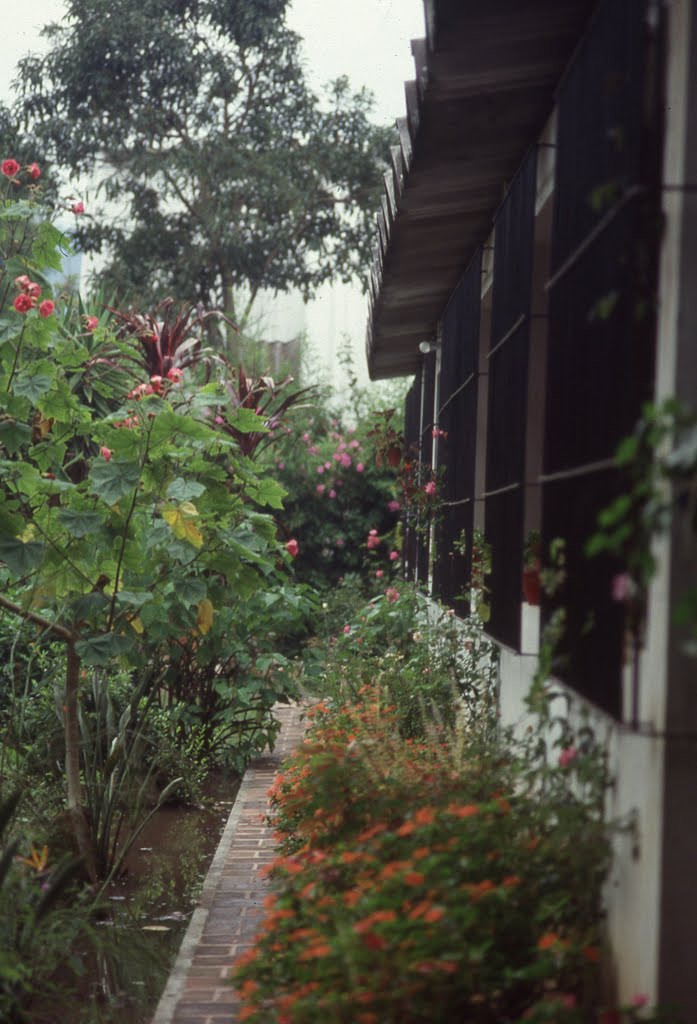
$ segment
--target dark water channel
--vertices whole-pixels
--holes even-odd
[[[200,807],[167,806],[157,812],[139,835],[127,857],[124,876],[113,883],[104,895],[104,909],[95,925],[96,951],[84,955],[85,970],[79,989],[54,1018],[49,1007],[37,1005],[34,1020],[44,1023],[70,1020],[71,1024],[147,1024],[150,1020],[170,972],[239,787],[239,779],[212,775],[206,784],[204,801]]]

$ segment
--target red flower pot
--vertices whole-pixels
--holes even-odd
[[[540,572],[539,564],[523,567],[522,586],[524,600],[529,604],[535,606],[539,606],[541,597]]]

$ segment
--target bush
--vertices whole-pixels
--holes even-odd
[[[427,728],[423,741],[399,736],[400,715],[375,688],[365,688],[357,702],[332,707],[324,701],[312,711],[307,740],[276,780],[271,796],[282,853],[273,866],[276,893],[267,900],[269,912],[255,947],[238,961],[234,977],[245,1002],[240,1019],[257,1023],[326,1021],[392,1024],[434,1020],[579,1022],[598,975],[601,889],[608,862],[609,844],[602,818],[603,770],[591,749],[562,757],[563,765],[550,766],[533,745],[518,746],[463,728]]]

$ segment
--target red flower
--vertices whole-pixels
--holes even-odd
[[[159,393],[162,388],[163,379],[160,375],[155,375],[150,378],[150,383],[155,393]]]
[[[39,306],[39,312],[42,317],[46,318],[53,314],[55,306],[52,300],[46,298]]]
[[[41,172],[39,166],[34,162],[27,166],[27,171],[33,180],[37,180],[40,176]]]
[[[180,368],[173,368],[168,371],[167,375],[167,379],[174,383],[178,383],[182,380],[183,372]]]
[[[83,214],[85,211],[84,203],[81,201],[77,201],[71,205],[70,209],[74,214],[79,215]]]
[[[8,158],[1,163],[0,169],[5,176],[12,178],[20,171],[20,165],[14,158]]]
[[[23,291],[25,291],[30,286],[31,282],[30,278],[26,274],[15,278],[14,283],[15,287]]]
[[[298,543],[296,539],[290,539],[285,546],[291,557],[295,558],[299,551],[299,547]]]
[[[92,332],[97,328],[99,324],[99,320],[97,316],[85,316],[85,326],[87,331]]]
[[[20,313],[25,313],[32,308],[33,303],[30,297],[26,293],[22,293],[16,297],[13,303],[15,310]]]
[[[41,287],[35,282],[30,282],[24,289],[29,296],[33,299],[37,299],[41,293]]]

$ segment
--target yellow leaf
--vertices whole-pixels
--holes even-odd
[[[180,504],[178,508],[171,506],[165,507],[162,514],[165,520],[171,528],[175,536],[179,539],[187,541],[197,548],[203,546],[204,539],[201,532],[192,520],[192,517],[198,516],[198,511],[191,502],[185,501]]]
[[[136,633],[140,635],[144,633],[144,627],[141,620],[138,616],[135,616],[128,621]]]
[[[212,627],[214,615],[214,609],[210,599],[204,598],[199,604],[197,610],[197,626],[201,634],[204,635],[208,633]]]

